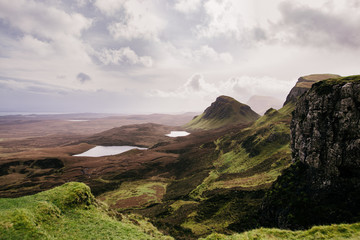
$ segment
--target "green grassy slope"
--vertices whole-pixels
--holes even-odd
[[[121,222],[107,213],[106,206],[96,200],[92,194],[89,187],[82,183],[70,182],[56,188],[30,196],[11,199],[0,199],[0,239],[173,239],[163,235],[159,232],[151,225],[147,224],[147,228],[141,227],[146,225],[140,221],[136,221],[140,227],[135,225],[125,217]]]
[[[257,240],[261,239],[282,240],[299,240],[297,239],[308,240],[319,239],[326,240],[346,240],[344,239],[353,240],[360,239],[360,223],[356,223],[354,224],[344,224],[325,226],[316,226],[308,230],[304,231],[294,231],[262,228],[239,234],[229,235],[216,234],[216,233],[210,235],[202,240]]]
[[[228,135],[221,138],[215,142],[219,156],[213,164],[214,168],[209,174],[202,184],[197,187],[190,195],[196,199],[201,199],[203,192],[220,188],[228,188],[239,187],[245,190],[256,190],[269,187],[281,173],[284,168],[288,167],[291,161],[290,140],[290,131],[289,126],[292,112],[294,108],[294,104],[290,103],[278,111],[274,109],[268,110],[265,115],[258,119],[254,124],[234,135]]]
[[[229,230],[241,231],[259,226],[257,219],[257,214],[260,208],[265,192],[277,178],[283,170],[290,166],[291,162],[290,137],[290,130],[289,126],[292,112],[294,108],[294,104],[290,103],[279,110],[270,109],[250,127],[244,129],[237,133],[227,135],[215,141],[216,151],[218,155],[217,159],[212,163],[213,167],[201,184],[191,191],[189,195],[189,199],[198,201],[198,205],[195,211],[191,212],[181,225],[183,228],[188,229],[196,236],[201,236],[212,231],[225,232]]]
[[[179,173],[174,180],[169,180],[164,197],[160,203],[145,209],[138,210],[138,212],[152,219],[156,226],[169,233],[178,239],[195,239],[201,236],[205,236],[215,231],[222,233],[226,233],[233,230],[238,231],[259,227],[258,214],[265,193],[283,170],[289,166],[291,161],[290,140],[290,130],[289,126],[294,105],[291,103],[279,110],[271,109],[264,115],[247,128],[236,128],[225,135],[213,141],[194,148],[181,154],[175,167]]]

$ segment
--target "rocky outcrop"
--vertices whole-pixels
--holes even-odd
[[[309,91],[300,97],[296,105],[291,124],[291,145],[294,164],[281,175],[269,191],[263,203],[262,212],[262,224],[266,226],[296,229],[300,229],[322,224],[360,222],[360,76],[352,76],[343,78],[331,79],[316,83]]]
[[[256,120],[259,116],[247,105],[241,103],[230,97],[226,96],[221,96],[216,99],[216,101],[212,103],[210,107],[207,108],[204,112],[203,118],[206,119],[218,119],[220,120],[229,118],[233,116],[234,115],[238,114],[244,117],[244,120],[252,121]]]
[[[358,82],[349,82],[344,79],[340,81],[336,80],[326,81],[319,83],[305,95],[300,99],[294,112],[291,124],[293,159],[298,160],[312,167],[322,171],[326,177],[339,176],[347,177],[351,175],[356,175],[360,177],[360,77]],[[322,184],[332,184],[327,181]]]
[[[291,90],[287,97],[285,102],[284,103],[284,107],[287,103],[291,102],[295,103],[300,96],[310,89],[313,84],[320,81],[333,78],[337,78],[341,77],[339,75],[329,74],[311,74],[313,75],[304,76],[299,78],[296,84]]]
[[[252,122],[259,118],[259,115],[251,109],[248,105],[241,103],[230,97],[226,96],[219,96],[201,115],[197,116],[191,121],[185,125],[186,128],[191,129],[214,129],[230,125],[239,124],[244,124]]]

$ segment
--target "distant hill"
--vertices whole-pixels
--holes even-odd
[[[166,141],[170,138],[164,135],[169,133],[173,130],[181,130],[181,128],[172,126],[168,126],[152,123],[145,123],[143,124],[135,124],[123,126],[111,129],[91,136],[87,138],[82,140],[82,141],[90,144],[106,146],[120,146],[127,145],[145,147],[149,147],[161,141]]]
[[[296,102],[297,98],[310,89],[313,84],[320,81],[333,78],[337,78],[341,77],[340,75],[330,74],[311,74],[313,75],[304,76],[299,78],[296,84],[291,90],[287,97],[285,102],[284,102],[283,106],[290,102]]]
[[[202,114],[197,116],[183,127],[190,129],[214,129],[230,125],[243,123],[244,124],[252,122],[259,118],[259,115],[255,112],[247,105],[241,103],[230,97],[226,96],[220,96],[210,105]]]
[[[283,106],[282,105],[283,100],[278,99],[274,97],[268,96],[263,96],[255,95],[251,97],[250,98],[246,104],[250,106],[254,111],[261,115],[262,115],[270,108],[279,109]]]

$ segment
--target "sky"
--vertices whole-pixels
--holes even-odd
[[[0,112],[101,112],[130,114],[135,113],[162,113],[201,112],[220,95],[227,95],[245,103],[253,96],[270,96],[282,102],[299,77],[316,73],[333,73],[345,76],[359,74],[360,58],[360,0],[164,0],[0,0]]]

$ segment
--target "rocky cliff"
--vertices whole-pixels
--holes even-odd
[[[285,102],[284,103],[284,107],[287,103],[291,102],[295,103],[300,96],[310,89],[313,84],[320,81],[332,78],[337,78],[341,77],[339,75],[329,74],[314,74],[305,76],[299,78],[296,84],[291,90],[288,95]]]
[[[349,77],[319,82],[307,94],[300,99],[294,112],[291,124],[292,143],[293,159],[299,160],[311,167],[322,171],[329,179],[322,183],[324,185],[331,184],[330,179],[333,176],[349,177],[355,175],[360,176],[360,81],[360,76],[356,82],[357,77]]]
[[[281,175],[268,193],[263,204],[263,224],[268,226],[297,229],[306,228],[314,225],[360,221],[360,76],[352,76],[343,78],[331,79],[316,83],[309,91],[300,97],[296,105],[291,124],[292,152],[294,164]]]

